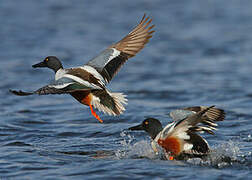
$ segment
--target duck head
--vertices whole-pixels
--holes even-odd
[[[155,138],[159,133],[160,132],[161,132],[163,128],[162,129],[162,125],[159,120],[158,120],[154,118],[148,118],[146,119],[140,124],[136,126],[130,127],[129,130],[143,130],[147,132],[151,137],[152,139],[156,139]]]
[[[54,70],[55,74],[58,70],[63,68],[62,64],[58,58],[54,56],[49,56],[45,58],[42,62],[35,64],[32,66],[33,68],[46,67],[50,69]]]

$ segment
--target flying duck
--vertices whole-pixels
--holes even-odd
[[[124,104],[127,104],[126,94],[120,93],[112,93],[105,87],[109,83],[119,70],[122,65],[130,58],[134,56],[142,49],[152,36],[154,25],[151,25],[152,19],[144,15],[140,22],[128,35],[118,42],[110,46],[99,54],[99,55],[92,59],[82,66],[66,69],[64,69],[60,60],[54,56],[48,56],[41,62],[32,66],[34,68],[46,67],[53,70],[55,73],[55,81],[52,83],[32,92],[26,92],[22,91],[10,90],[13,94],[20,96],[25,96],[35,94],[41,95],[56,94],[69,94],[82,104],[89,106],[93,116],[101,122],[103,122],[93,109],[93,107],[109,115],[119,115],[125,111]]]
[[[152,140],[151,144],[154,151],[158,153],[160,148],[164,150],[166,158],[170,160],[176,159],[178,160],[191,158],[196,157],[202,158],[207,156],[210,151],[208,143],[204,138],[197,134],[197,132],[206,132],[213,135],[214,134],[213,130],[216,130],[217,125],[216,122],[219,121],[223,121],[225,117],[225,113],[223,109],[216,108],[213,106],[208,107],[206,106],[195,106],[176,110],[171,112],[170,115],[174,121],[170,123],[164,128],[162,128],[162,125],[158,119],[152,118],[148,118],[143,121],[140,125],[134,126],[129,128],[129,130],[143,130],[147,132],[150,136]]]

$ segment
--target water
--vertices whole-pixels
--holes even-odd
[[[1,82],[0,89],[0,179],[130,179],[231,179],[252,179],[252,173],[252,137],[252,109],[251,61],[252,53],[252,2],[248,0],[238,1],[211,0],[207,1],[193,0],[189,1],[185,0],[155,1],[147,0],[129,1],[90,1],[46,0],[42,2],[26,0],[24,1],[1,1],[0,6],[0,78]],[[127,93],[129,101],[126,112],[119,117],[112,117],[98,113],[105,122],[101,124],[91,116],[88,107],[83,106],[67,95],[18,97],[9,93],[8,89],[34,90],[53,81],[53,72],[46,69],[34,69],[30,66],[40,61],[48,55],[57,55],[66,67],[82,65],[112,43],[119,40],[135,26],[145,12],[153,18],[156,32],[148,45],[135,57],[129,60],[109,86],[110,91]],[[155,155],[150,146],[150,140],[144,132],[129,132],[124,129],[141,122],[145,117],[154,117],[160,119],[164,125],[169,122],[168,113],[174,109],[195,105],[215,105],[226,110],[227,114],[225,121],[219,123],[219,129],[214,136],[204,135],[214,151],[206,162],[196,159],[185,161],[165,161]],[[229,163],[221,159],[224,155],[230,158]]]

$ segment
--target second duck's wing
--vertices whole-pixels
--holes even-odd
[[[209,119],[208,120],[213,122],[218,121],[223,121],[225,118],[225,114],[224,110],[219,108],[214,107],[210,109],[205,113],[205,118]],[[193,107],[189,107],[182,109],[184,110],[194,112],[196,113],[204,110],[210,107],[206,106],[195,106]]]
[[[191,115],[187,115],[184,119],[179,120],[167,125],[160,133],[157,141],[159,145],[163,147],[167,152],[171,152],[174,155],[178,155],[183,152],[193,153],[194,150],[196,154],[196,152],[199,153],[206,153],[208,150],[208,144],[203,138],[196,134],[196,132],[207,132],[211,134],[213,134],[213,130],[216,130],[215,125],[212,124],[212,122],[205,122],[209,125],[207,126],[200,126],[197,124],[202,123],[204,122],[204,121],[209,120],[206,115],[206,113],[210,111],[212,109],[214,109],[214,105],[209,107],[203,109],[203,110],[196,112]],[[222,116],[222,113],[219,115]],[[200,141],[198,142],[195,141]],[[200,146],[198,147],[195,146]]]
[[[207,111],[202,118],[202,123],[206,125],[215,126],[216,128],[217,124],[214,122],[219,121],[223,121],[225,117],[225,113],[223,109],[218,108],[214,107],[213,107]],[[193,107],[188,107],[181,109],[175,110],[171,112],[170,113],[171,118],[175,121],[179,121],[186,118],[191,115],[196,114],[196,113],[204,110],[210,107],[206,106],[195,106]]]
[[[194,113],[190,115],[185,116],[183,110],[182,113],[184,118],[176,121],[174,123],[171,127],[165,127],[162,132],[162,137],[165,138],[172,135],[176,135],[181,136],[185,135],[185,138],[187,135],[185,134],[189,131],[194,132],[206,132],[210,134],[214,134],[213,131],[214,129],[215,131],[217,126],[216,121],[224,120],[225,116],[225,114],[224,110],[212,106],[208,107],[202,107],[201,110],[196,111],[193,111]],[[195,109],[193,108],[186,108],[189,109]],[[184,112],[189,111],[191,110],[185,110],[186,111]],[[203,125],[197,125],[201,123]],[[175,116],[178,117],[180,116]]]

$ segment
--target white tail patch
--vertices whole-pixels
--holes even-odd
[[[115,101],[116,105],[116,108],[119,110],[120,114],[124,111],[125,111],[125,109],[123,105],[124,104],[126,105],[128,100],[126,99],[126,95],[125,95],[122,93],[110,93],[110,94]]]
[[[100,98],[95,96],[94,94],[91,102],[92,105],[100,111],[101,111],[109,115],[113,115],[115,116],[121,114],[125,111],[125,108],[123,104],[125,104],[126,105],[128,100],[126,99],[126,95],[125,95],[122,93],[111,93],[107,91],[107,92],[113,99],[115,103],[115,107],[119,113],[120,114],[117,114],[113,111],[114,110],[100,103]]]

